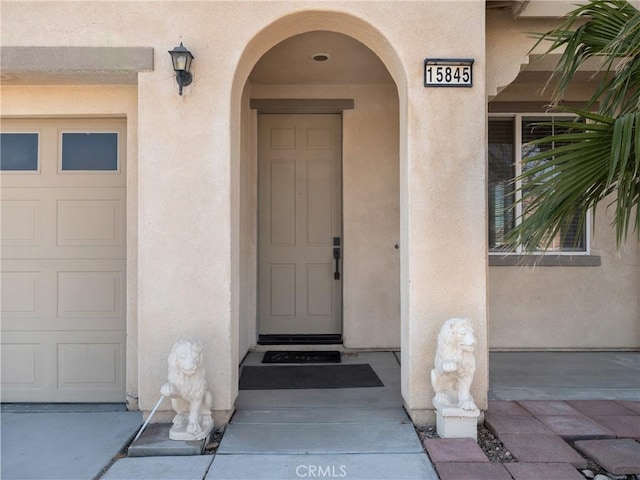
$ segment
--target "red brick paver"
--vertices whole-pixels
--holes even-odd
[[[558,436],[554,435],[504,434],[499,436],[504,445],[515,457],[520,463],[569,463],[578,468],[587,468],[587,461]]]
[[[519,401],[518,403],[535,416],[544,415],[580,415],[580,412],[564,401],[550,400],[531,400],[529,401]]]
[[[514,401],[504,401],[492,400],[488,402],[488,409],[487,413],[498,416],[532,416],[529,412],[519,405]]]
[[[619,438],[631,438],[640,440],[640,415],[634,415],[632,416],[594,416],[593,419],[606,428],[611,431]]]
[[[599,423],[585,415],[579,414],[577,415],[566,415],[544,416],[540,415],[536,416],[547,427],[566,440],[596,439],[597,438],[615,438],[615,434],[610,430],[606,428]]]
[[[436,463],[435,466],[440,480],[512,480],[512,478],[503,465],[491,463]]]
[[[640,443],[630,439],[610,439],[606,440],[586,440],[575,442],[575,447],[608,471],[616,475],[633,474],[640,474]]]
[[[444,438],[431,439],[427,438],[424,442],[425,447],[433,463],[460,462],[488,463],[489,460],[475,440],[468,438]]]
[[[616,402],[633,411],[637,414],[640,415],[640,401],[624,400],[617,400]]]
[[[567,401],[567,403],[584,414],[590,416],[625,416],[632,415],[635,413],[621,404],[613,400],[577,400],[573,401]]]
[[[506,469],[510,472],[514,480],[585,480],[575,467],[567,463],[510,463],[505,465]]]
[[[493,433],[499,437],[503,434],[529,434],[552,435],[555,433],[538,420],[532,416],[525,417],[519,416],[505,416],[495,415],[491,412],[485,413],[485,424]]]

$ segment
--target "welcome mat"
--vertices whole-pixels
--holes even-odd
[[[244,366],[240,375],[239,390],[302,389],[322,389],[380,387],[384,385],[369,364],[354,364],[350,365],[315,365],[293,366]]]
[[[339,351],[266,351],[262,360],[262,363],[341,363],[341,355]]]

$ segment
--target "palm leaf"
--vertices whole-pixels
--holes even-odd
[[[558,28],[537,36],[538,40],[534,48],[548,41],[547,53],[562,51],[558,64],[550,80],[557,83],[552,97],[554,106],[561,101],[575,74],[587,60],[594,58],[602,59],[601,78],[585,109],[557,108],[561,112],[570,113],[579,117],[574,121],[552,123],[567,131],[531,142],[532,146],[553,144],[557,146],[523,160],[523,173],[514,180],[519,198],[515,204],[522,212],[519,223],[507,239],[512,247],[522,246],[527,251],[548,249],[555,236],[562,233],[564,227],[578,216],[577,228],[584,229],[587,209],[594,212],[599,204],[613,193],[615,199],[607,206],[615,207],[612,221],[619,247],[633,230],[640,239],[640,115],[640,12],[625,0],[592,0],[572,11]],[[599,104],[595,112],[588,110]]]

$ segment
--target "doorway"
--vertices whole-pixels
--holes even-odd
[[[330,339],[332,343],[341,338],[342,328],[342,123],[340,114],[262,114],[258,116],[258,328],[260,343],[286,343],[286,338],[294,342]]]

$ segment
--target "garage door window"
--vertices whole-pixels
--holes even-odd
[[[118,133],[62,133],[62,171],[118,171]]]
[[[2,133],[0,137],[0,169],[3,171],[38,171],[38,147],[39,135],[36,133]]]

